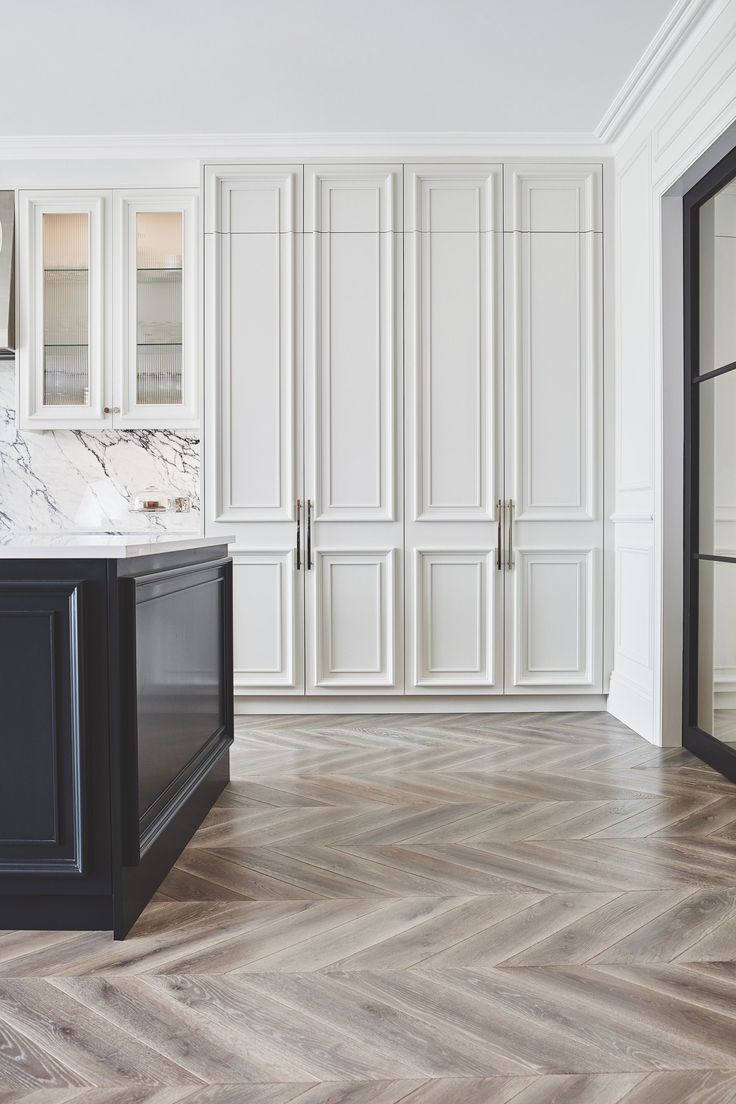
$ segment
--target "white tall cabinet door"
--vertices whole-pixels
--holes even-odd
[[[500,556],[498,503],[503,495],[502,248],[502,170],[500,165],[408,165],[405,170],[406,560],[407,694],[499,693],[503,691],[503,574]]]
[[[403,542],[401,482],[402,470],[402,218],[400,165],[335,165],[305,167],[305,493],[308,513],[306,538],[306,677],[308,694],[390,694],[403,692]]]
[[[205,258],[207,418],[207,534],[234,533],[234,660],[236,693],[303,694],[303,573],[297,559],[299,514],[296,501],[302,498],[302,167],[298,165],[216,166],[205,169]]]
[[[576,164],[516,165],[505,167],[506,557],[506,694],[600,693],[602,681],[602,269],[601,166]]]

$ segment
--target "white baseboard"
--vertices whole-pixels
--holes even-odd
[[[660,746],[660,741],[653,729],[653,704],[651,696],[641,687],[613,671],[611,675],[607,707],[608,712],[645,739],[656,746]]]
[[[240,715],[300,715],[373,714],[493,713],[606,711],[606,695],[494,696],[446,696],[368,697],[364,696],[318,697],[291,697],[235,695],[235,714]]]
[[[736,668],[732,667],[717,666],[714,672],[714,708],[719,709],[736,709]]]

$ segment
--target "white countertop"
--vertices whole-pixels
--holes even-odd
[[[180,533],[136,534],[78,533],[60,533],[49,534],[31,533],[0,537],[0,559],[126,559],[160,553],[191,550],[232,543],[236,539],[231,535],[211,537],[190,536]]]

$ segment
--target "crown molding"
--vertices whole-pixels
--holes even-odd
[[[530,132],[462,131],[250,133],[232,134],[190,133],[97,135],[56,135],[0,136],[0,158],[10,160],[166,159],[205,161],[248,159],[357,157],[412,158],[500,158],[512,153],[520,157],[533,157],[545,154],[580,158],[612,156],[621,136],[643,110],[650,94],[676,55],[710,14],[715,18],[732,0],[677,0],[593,132]]]
[[[546,152],[574,157],[600,157],[609,151],[593,132],[326,132],[318,133],[96,135],[38,136],[0,136],[0,157],[7,160],[150,158],[209,160],[246,158],[358,156],[363,157],[495,157],[513,151],[516,156],[537,156]]]
[[[595,136],[605,145],[610,146],[616,142],[624,131],[644,107],[650,93],[663,75],[673,58],[702,22],[708,12],[725,7],[729,0],[677,0],[673,7],[595,129]]]

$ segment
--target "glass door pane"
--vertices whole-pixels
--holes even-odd
[[[686,588],[684,685],[686,710],[683,727],[684,744],[725,773],[736,778],[736,184],[729,178],[715,195],[695,187],[684,200],[686,256],[690,259],[685,275],[688,288],[687,309],[689,395],[686,449],[692,467],[686,475],[685,551]]]
[[[142,405],[182,405],[182,376],[183,216],[181,212],[140,212],[136,212],[136,315],[137,345],[136,368],[136,402]]]
[[[697,721],[699,729],[736,748],[736,563],[702,560],[698,564],[699,585]]]
[[[44,347],[43,404],[50,406],[72,406],[89,405],[89,215],[85,213],[45,213],[43,217],[43,341]]]
[[[697,385],[699,413],[699,543],[697,550],[700,555],[736,557],[736,370],[712,377]]]

